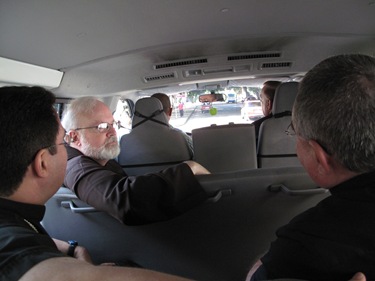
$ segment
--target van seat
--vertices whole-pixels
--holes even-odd
[[[128,175],[137,175],[155,172],[159,171],[172,165],[177,164],[190,159],[190,154],[185,139],[180,132],[173,129],[169,126],[167,115],[164,113],[162,105],[160,101],[153,97],[139,99],[136,103],[134,114],[132,121],[132,129],[130,133],[122,136],[120,140],[121,151],[117,161],[123,168]]]
[[[206,127],[192,130],[192,136],[194,151],[194,160],[206,167],[211,173],[217,173],[253,169],[257,168],[256,147],[255,126],[251,124],[235,124],[231,123],[227,125],[213,125]]]
[[[259,133],[257,149],[258,161],[258,167],[262,168],[292,166],[301,166],[296,153],[296,140],[295,136],[287,135],[285,131],[291,123],[291,115],[293,106],[298,90],[299,82],[284,82],[276,90],[273,102],[272,117],[262,122]]]
[[[313,206],[330,194],[324,190],[316,187],[302,167],[286,167],[269,169],[255,169],[238,172],[204,175],[196,177],[211,198],[209,201],[171,220],[138,226],[126,226],[104,212],[93,212],[67,188],[61,188],[58,193],[47,202],[43,225],[51,236],[66,241],[74,239],[89,250],[95,263],[132,261],[146,268],[190,278],[194,280],[217,281],[244,281],[250,267],[268,248],[275,235],[276,229],[289,222],[292,217]],[[73,213],[69,205],[76,206]],[[85,212],[79,212],[82,207]]]

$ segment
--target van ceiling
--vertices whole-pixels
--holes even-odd
[[[144,89],[162,89],[166,86],[175,86],[180,84],[197,86],[196,82],[242,78],[259,77],[263,80],[274,75],[285,77],[300,76],[325,57],[339,53],[360,52],[375,55],[375,1],[369,0],[281,0],[221,0],[215,1],[193,0],[26,0],[0,0],[0,57],[11,59],[65,72],[61,86],[53,91],[63,98],[78,95],[97,95],[102,96],[118,94],[137,93]],[[258,58],[229,61],[227,56],[234,55],[279,52],[280,58]],[[190,65],[183,63],[169,68],[155,69],[155,65],[202,58],[208,60],[204,63],[198,60],[196,64]],[[276,67],[264,70],[264,62]],[[288,67],[281,67],[282,63],[290,63]]]

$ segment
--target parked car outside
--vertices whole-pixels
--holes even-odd
[[[212,103],[210,102],[203,102],[201,106],[201,112],[204,113],[208,113],[212,107]]]
[[[227,94],[227,103],[235,103],[237,102],[236,98],[236,94],[234,93],[231,93]]]
[[[248,121],[253,121],[263,117],[263,113],[261,105],[261,102],[258,100],[248,100],[244,102],[244,105],[241,110],[241,115],[242,119],[244,119]]]

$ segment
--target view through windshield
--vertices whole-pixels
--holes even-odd
[[[237,123],[251,122],[245,120],[241,118],[241,110],[243,106],[242,102],[235,103],[217,102],[213,102],[210,109],[206,111],[201,109],[202,103],[197,102],[195,103],[187,102],[184,106],[184,113],[181,117],[178,108],[174,108],[170,122],[171,125],[182,130],[186,132],[191,132],[193,129],[203,127],[209,126],[212,124],[220,125],[227,124],[230,122]]]
[[[225,97],[225,101],[209,102],[199,102],[199,95],[210,93],[209,91],[191,92],[170,96],[171,102],[173,109],[170,124],[190,134],[193,129],[210,126],[211,124],[222,125],[231,123],[251,123],[263,116],[259,96],[261,87],[239,87],[237,88],[230,88],[215,92],[222,93]],[[120,120],[122,127],[118,131],[119,137],[124,134],[129,133],[131,126],[131,106],[125,101],[119,101],[116,111],[114,115],[116,120]]]

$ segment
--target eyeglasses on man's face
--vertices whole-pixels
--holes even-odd
[[[55,145],[70,145],[72,139],[71,138],[69,134],[67,133],[65,133],[63,140],[63,142],[61,143]]]
[[[287,135],[292,136],[296,136],[295,128],[294,127],[292,121],[288,126],[286,130],[284,131]],[[332,153],[327,148],[324,144],[323,146],[323,142],[318,140],[313,140],[316,142],[317,142],[328,155],[332,155]]]
[[[63,140],[63,142],[51,145],[52,146],[44,147],[44,149],[48,148],[46,149],[52,149],[50,148],[57,147],[59,145],[63,145],[67,146],[70,145],[71,139],[69,135],[70,134],[65,133]]]
[[[119,123],[120,122],[114,121],[113,123],[109,123],[105,122],[101,123],[96,126],[85,127],[73,129],[74,130],[92,129],[96,129],[99,133],[104,133],[108,132],[111,128],[114,128],[114,126],[120,126]]]
[[[63,140],[63,142],[47,146],[42,147],[37,150],[37,151],[33,156],[30,162],[31,163],[35,158],[38,152],[43,149],[47,149],[50,153],[52,155],[56,154],[56,150],[54,150],[54,148],[60,145],[62,145],[66,146],[70,145],[71,139],[69,135],[65,133]]]
[[[284,131],[286,135],[293,136],[297,135],[296,134],[292,121],[288,126],[286,130]]]

